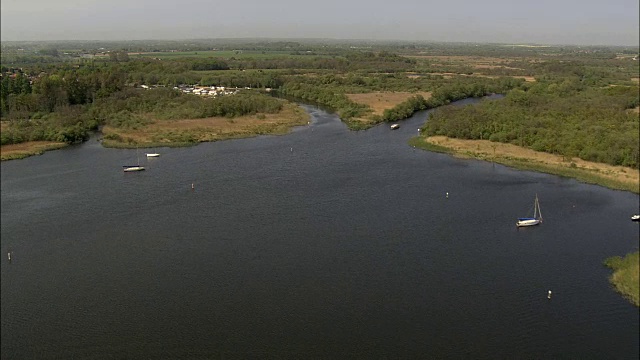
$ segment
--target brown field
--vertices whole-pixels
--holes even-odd
[[[277,114],[252,115],[233,118],[219,117],[196,119],[170,120],[159,120],[140,129],[125,129],[103,126],[104,142],[105,146],[124,146],[128,144],[147,145],[155,146],[183,142],[186,137],[198,142],[217,141],[231,138],[248,137],[263,134],[280,134],[287,133],[291,127],[308,123],[309,115],[300,108],[293,104],[287,104],[283,110]],[[112,140],[113,136],[118,136],[123,140],[119,141]]]
[[[640,172],[636,169],[625,167],[585,161],[577,158],[567,159],[562,156],[539,152],[510,144],[499,143],[486,140],[463,140],[441,136],[428,137],[427,142],[445,147],[454,150],[457,154],[462,155],[466,154],[473,157],[488,160],[503,158],[504,159],[526,159],[526,161],[536,163],[557,167],[572,167],[570,163],[574,163],[576,168],[591,173],[600,177],[637,187],[640,182]]]
[[[415,93],[407,92],[372,92],[374,93],[356,94],[347,94],[349,99],[357,103],[364,104],[370,107],[375,115],[382,115],[385,109],[390,109],[412,97],[412,96],[419,95],[426,99],[431,98],[431,92],[419,92]]]
[[[33,141],[31,142],[27,142],[16,144],[12,144],[0,146],[0,156],[1,160],[7,160],[23,158],[28,156],[41,154],[48,150],[58,149],[67,146],[67,144],[60,142],[38,141]]]

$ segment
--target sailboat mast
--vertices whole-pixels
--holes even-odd
[[[536,199],[538,211],[539,220],[543,221],[542,220],[541,210],[540,207],[539,202],[536,196]]]

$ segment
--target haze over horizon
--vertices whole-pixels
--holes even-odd
[[[451,0],[444,3],[428,3],[420,0],[366,1],[327,0],[310,3],[294,0],[237,0],[232,3],[228,1],[184,0],[179,2],[164,0],[115,0],[109,1],[87,0],[1,0],[0,38],[3,41],[94,40],[166,40],[232,38],[305,38],[497,43],[515,43],[561,45],[608,45],[639,46],[639,0],[611,0],[607,3],[590,0],[540,0],[536,2],[512,0]]]

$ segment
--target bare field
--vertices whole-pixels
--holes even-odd
[[[458,154],[463,156],[466,154],[471,157],[483,159],[490,161],[496,159],[518,159],[550,166],[561,168],[565,168],[574,167],[570,164],[574,163],[576,169],[583,170],[599,177],[623,183],[637,187],[640,182],[640,172],[636,169],[625,167],[585,161],[577,158],[567,159],[562,156],[539,152],[514,145],[494,142],[486,140],[463,140],[442,136],[429,137],[424,141],[454,150]]]
[[[390,109],[412,97],[412,96],[419,95],[426,99],[431,98],[431,92],[419,92],[415,93],[407,92],[372,92],[374,93],[356,94],[346,94],[350,100],[354,101],[354,102],[366,105],[370,107],[376,115],[382,115],[385,109]]]

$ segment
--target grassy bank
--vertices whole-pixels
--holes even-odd
[[[639,276],[640,272],[639,252],[634,252],[636,253],[627,254],[624,258],[617,256],[612,257],[605,260],[604,264],[614,270],[614,271],[609,280],[614,285],[615,289],[637,306],[640,306],[640,280]]]
[[[102,130],[103,136],[103,146],[107,147],[122,148],[145,147],[174,147],[191,146],[203,142],[207,142],[250,137],[261,135],[275,135],[286,134],[295,126],[306,125],[309,121],[309,114],[295,104],[287,103],[280,112],[273,114],[259,114],[235,117],[215,117],[194,119],[172,120],[155,120],[151,123],[136,129],[120,128],[105,125]]]
[[[472,158],[494,162],[518,169],[542,172],[572,178],[587,183],[595,184],[612,189],[628,191],[640,194],[640,177],[637,169],[584,161],[576,158],[569,159],[561,156],[539,152],[509,144],[499,143],[483,140],[464,140],[449,138],[443,136],[425,137],[419,136],[410,140],[410,145],[430,151],[448,153],[454,156],[465,158]]]
[[[40,155],[46,151],[58,149],[68,146],[68,144],[59,142],[35,141],[30,142],[26,142],[18,144],[14,144],[4,145],[0,147],[0,158],[2,161],[20,159],[35,155]]]

